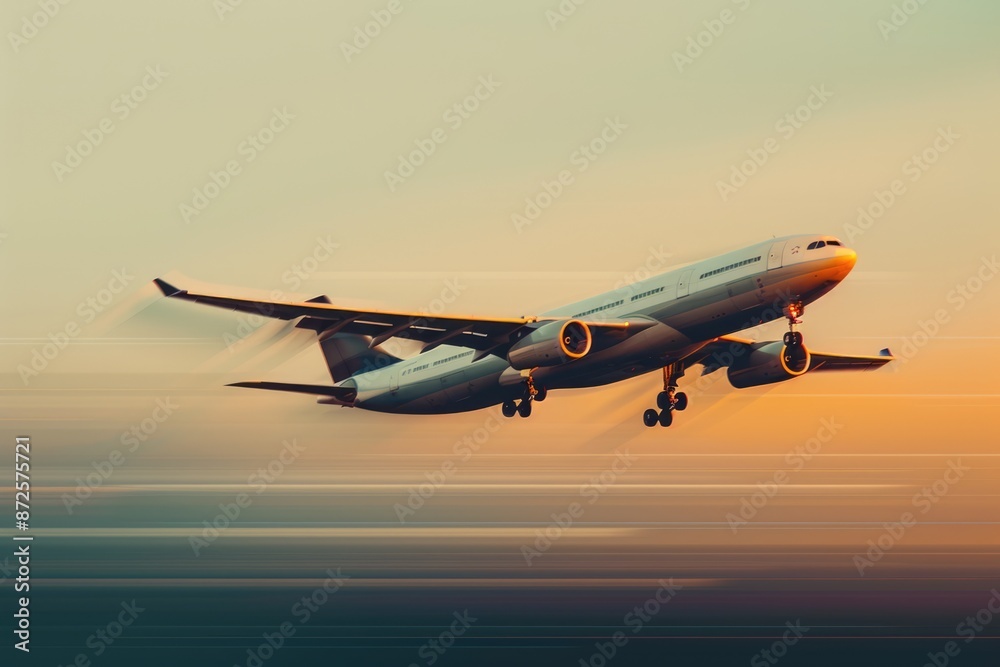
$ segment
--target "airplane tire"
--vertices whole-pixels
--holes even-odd
[[[674,410],[681,411],[685,410],[688,405],[688,398],[685,392],[678,392],[675,396],[676,402],[674,405]]]
[[[656,410],[652,409],[647,409],[643,414],[643,423],[648,427],[652,427],[656,425],[658,421],[659,416]]]
[[[533,401],[527,400],[522,400],[518,406],[517,409],[518,414],[523,418],[527,418],[531,415],[532,405]]]
[[[503,402],[502,407],[502,414],[506,417],[510,418],[514,416],[517,412],[517,404],[512,400],[508,400]]]
[[[533,400],[540,402],[544,400],[547,396],[547,390],[543,387],[539,387],[535,396]]]
[[[672,410],[662,410],[659,415],[659,424],[663,427],[667,427],[671,425],[673,420],[673,414]]]
[[[657,407],[662,410],[669,409],[671,405],[670,396],[668,392],[664,391],[658,394],[656,400]]]

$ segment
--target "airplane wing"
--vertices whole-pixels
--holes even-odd
[[[703,374],[708,374],[725,366],[734,358],[741,358],[754,347],[762,345],[773,341],[756,341],[734,336],[720,336],[687,358],[687,363],[702,363],[704,367]],[[896,359],[888,348],[883,348],[878,355],[848,355],[819,352],[809,349],[811,359],[808,372],[825,371],[860,371],[876,369]]]
[[[158,278],[153,281],[165,296],[285,320],[305,318],[295,326],[314,329],[318,332],[330,331],[358,334],[372,337],[371,348],[393,337],[407,338],[425,343],[422,351],[427,351],[445,343],[480,350],[480,357],[494,351],[498,353],[512,342],[511,335],[520,328],[565,318],[549,317],[486,318],[477,316],[441,315],[399,311],[367,310],[335,306],[324,296],[302,302],[280,302],[199,294],[180,289]],[[632,326],[635,331],[644,327],[645,323],[623,321],[593,322],[585,321],[598,339],[619,338]]]
[[[888,348],[883,348],[877,356],[857,356],[815,352],[810,351],[811,357],[809,372],[822,371],[849,370],[870,370],[878,368],[895,359]]]

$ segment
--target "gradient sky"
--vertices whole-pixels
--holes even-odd
[[[892,4],[773,2],[769,3],[589,3],[553,30],[538,3],[404,3],[402,12],[349,64],[340,49],[379,4],[247,3],[220,18],[208,3],[140,4],[125,2],[71,4],[3,61],[5,184],[1,270],[11,311],[3,352],[8,372],[30,357],[35,341],[78,320],[82,338],[123,335],[117,324],[151,301],[148,280],[168,272],[215,283],[413,309],[427,308],[453,278],[463,287],[450,311],[502,315],[535,313],[613,285],[660,253],[683,263],[775,235],[817,231],[846,237],[861,208],[901,177],[907,190],[872,227],[850,240],[861,256],[850,280],[808,312],[805,328],[814,347],[860,351],[897,347],[941,307],[953,315],[938,337],[900,371],[868,376],[806,379],[785,391],[988,393],[1000,361],[993,344],[1000,290],[991,282],[959,312],[947,295],[997,249],[995,178],[999,8],[988,2],[931,3],[885,39],[877,22],[891,18]],[[518,233],[510,219],[571,161],[572,153],[598,135],[607,118],[619,118],[628,128],[533,224]],[[46,373],[155,372],[176,366],[164,349],[74,346],[51,364]],[[244,160],[237,146],[267,123],[276,107],[296,117],[189,225],[178,211],[229,159]],[[234,319],[158,304],[130,323],[146,335],[172,337],[222,336],[196,327],[197,320],[231,323]],[[437,127],[446,127],[447,141],[393,194],[383,175]],[[116,129],[60,183],[51,164],[107,116]],[[724,203],[716,183],[772,136],[781,148]],[[77,303],[100,292],[120,267],[135,277],[107,312],[90,324],[76,313]],[[681,73],[672,56],[726,7],[736,19]],[[457,130],[444,123],[442,112],[474,91],[481,75],[502,84]],[[903,172],[907,160],[931,145],[942,127],[961,137],[915,183]],[[814,85],[834,93],[790,139],[777,132],[774,123],[806,101]],[[122,120],[111,103],[139,83],[150,65],[168,75]],[[300,285],[282,278],[316,250],[320,236],[339,245]],[[12,27],[34,5],[6,8]]]
[[[137,527],[173,521],[196,526],[225,488],[148,515],[114,500],[121,484],[143,497],[144,485],[237,484],[292,436],[310,444],[307,456],[282,483],[371,484],[374,496],[336,509],[338,520],[393,521],[392,503],[489,417],[487,412],[441,417],[384,416],[315,405],[310,398],[222,389],[222,383],[240,380],[323,382],[329,379],[311,334],[271,322],[242,340],[240,316],[162,299],[149,281],[166,275],[183,287],[205,284],[236,294],[329,295],[334,302],[422,310],[447,295],[446,312],[504,316],[538,314],[639,275],[789,233],[835,233],[860,253],[856,269],[840,287],[807,309],[803,331],[814,349],[871,354],[886,345],[907,359],[874,374],[808,376],[782,385],[736,392],[720,374],[694,390],[697,370],[682,381],[693,400],[669,431],[644,429],[639,419],[659,388],[654,374],[608,388],[553,393],[529,420],[508,422],[460,480],[515,497],[503,521],[544,519],[548,504],[517,485],[538,483],[543,496],[604,470],[619,446],[649,457],[636,481],[677,493],[740,495],[831,415],[846,426],[796,493],[821,497],[815,520],[859,520],[869,504],[891,519],[913,485],[932,480],[949,455],[978,456],[977,486],[995,478],[1000,281],[988,262],[1000,249],[997,190],[1000,5],[989,0],[927,2],[896,31],[884,32],[894,10],[891,0],[706,2],[590,1],[553,29],[545,15],[552,2],[402,1],[402,11],[348,63],[342,48],[385,2],[246,2],[220,17],[210,2],[101,2],[68,3],[32,37],[8,46],[2,59],[0,269],[6,311],[0,353],[5,424],[49,442],[38,473],[51,527]],[[82,525],[64,512],[59,496],[166,395],[184,405],[116,476]],[[575,180],[532,224],[518,231],[511,218],[566,168]],[[914,544],[987,545],[997,540],[992,526],[928,529]],[[384,174],[440,127],[447,139],[393,192]],[[995,497],[970,484],[942,520],[995,519]],[[488,510],[457,491],[425,516],[476,527]],[[233,159],[242,171],[188,223],[179,208]],[[77,324],[80,334],[26,385],[18,371],[55,334]],[[107,117],[114,128],[72,172],[58,176],[53,165]],[[773,138],[778,149],[725,201],[717,184]],[[626,126],[606,151],[579,173],[573,155],[612,119]],[[276,108],[295,116],[251,162],[240,145],[269,124]],[[443,114],[476,90],[483,77],[500,85],[456,129]],[[675,59],[726,9],[732,21],[680,72]],[[816,88],[832,93],[793,134],[777,123],[804,104]],[[803,532],[758,538],[862,546],[865,536]],[[128,283],[93,320],[79,305],[99,295],[120,270]],[[20,0],[0,9],[7,31],[19,33],[38,5]],[[728,502],[695,500],[677,517],[719,522]],[[857,228],[858,208],[869,208],[900,179],[894,201],[868,229]],[[661,517],[638,490],[611,522]],[[125,116],[116,100],[141,85],[150,68],[166,73]],[[907,345],[935,316],[945,322],[918,348]],[[914,173],[912,158],[928,150],[935,163]],[[716,465],[735,456],[748,456],[746,470]],[[302,517],[334,521],[309,502]],[[781,336],[779,322],[759,331],[761,337]],[[803,518],[795,500],[779,516]],[[955,296],[971,280],[971,298]],[[684,491],[686,479],[706,487]]]

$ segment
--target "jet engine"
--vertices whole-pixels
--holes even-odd
[[[745,357],[736,361],[728,367],[727,376],[732,386],[736,388],[744,388],[763,385],[787,380],[804,374],[810,367],[811,357],[807,348],[803,345],[788,346],[779,340],[762,344]]]
[[[592,335],[589,327],[583,322],[576,320],[566,320],[548,323],[530,332],[514,344],[508,351],[507,359],[514,369],[525,370],[537,367],[553,366],[584,357],[590,350],[592,343]]]

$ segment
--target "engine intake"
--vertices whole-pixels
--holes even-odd
[[[747,357],[736,362],[728,367],[727,376],[732,386],[736,388],[745,388],[764,385],[787,380],[802,375],[808,371],[811,361],[811,356],[805,345],[787,346],[780,340],[763,344],[752,351]]]
[[[584,357],[590,350],[592,343],[592,333],[586,324],[577,320],[568,320],[548,323],[536,329],[517,342],[509,349],[507,358],[512,367],[518,370],[525,370],[537,367],[553,366]]]

